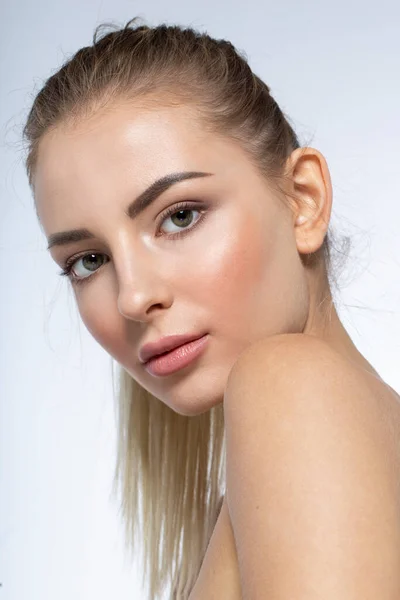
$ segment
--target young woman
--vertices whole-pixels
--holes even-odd
[[[93,38],[93,45],[81,49],[48,79],[34,101],[24,131],[29,144],[26,166],[37,212],[51,255],[71,283],[83,324],[119,366],[119,436],[115,483],[119,488],[128,549],[143,545],[152,600],[170,583],[172,598],[295,600],[369,598],[391,600],[400,597],[400,398],[360,353],[339,319],[331,291],[335,287],[329,227],[333,189],[325,157],[315,148],[303,146],[268,89],[229,42],[177,26],[139,27],[132,19],[124,28]]]

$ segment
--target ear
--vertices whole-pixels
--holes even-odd
[[[324,156],[316,149],[309,147],[303,147],[294,150],[287,160],[288,188],[289,201],[292,206],[294,201],[293,218],[295,230],[295,237],[298,250],[300,254],[309,254],[317,251],[323,243],[328,227],[331,214],[332,202],[332,188],[329,170]]]

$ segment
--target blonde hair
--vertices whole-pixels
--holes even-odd
[[[135,17],[122,28],[105,23],[95,29],[92,45],[80,49],[55,73],[50,77],[35,98],[23,131],[29,145],[25,163],[30,185],[34,191],[34,174],[41,137],[48,131],[67,124],[73,125],[90,117],[114,100],[154,99],[161,105],[171,102],[192,104],[197,109],[205,128],[236,140],[265,177],[278,186],[288,174],[284,172],[285,161],[293,150],[301,146],[288,120],[270,93],[270,89],[251,70],[244,55],[239,53],[230,42],[211,38],[190,28],[162,25],[152,27],[135,25]],[[223,404],[219,404],[203,414],[190,417],[178,414],[138,384],[119,364],[117,390],[118,446],[113,491],[119,494],[126,546],[132,557],[138,545],[144,556],[143,585],[148,577],[150,599],[158,598],[169,584],[172,598],[188,598],[196,580],[223,500],[225,480],[225,446]],[[315,255],[306,255],[311,265],[322,260],[332,282],[330,247],[331,234],[327,233],[323,244]],[[113,31],[99,35],[100,30],[110,25]]]

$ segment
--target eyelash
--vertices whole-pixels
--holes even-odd
[[[162,234],[167,236],[171,239],[175,240],[185,236],[188,232],[193,230],[204,218],[202,211],[205,207],[197,203],[189,202],[182,202],[178,204],[170,207],[161,215],[159,222],[160,225],[170,216],[181,211],[188,210],[195,210],[201,213],[202,215],[195,223],[195,224],[179,232],[171,234]],[[76,256],[72,257],[66,261],[64,268],[58,275],[68,277],[74,285],[82,285],[87,282],[87,280],[92,278],[99,269],[87,277],[79,278],[73,276],[72,271],[73,266],[79,259],[92,254],[97,255],[102,253],[87,252]]]

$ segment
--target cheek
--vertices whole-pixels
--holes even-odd
[[[116,359],[124,354],[124,341],[126,340],[127,332],[126,321],[117,310],[115,293],[111,291],[108,285],[98,282],[98,285],[87,284],[93,288],[85,290],[77,300],[78,308],[81,318],[86,328],[95,340],[108,352]]]
[[[209,309],[216,308],[215,317],[224,319],[228,314],[231,319],[236,315],[241,319],[246,316],[246,312],[259,296],[263,282],[268,274],[274,251],[272,239],[268,232],[262,230],[262,226],[252,219],[244,220],[242,215],[230,227],[218,232],[214,232],[211,243],[204,247],[191,278],[191,282],[199,297],[203,298],[203,303]]]
[[[292,330],[294,322],[301,320],[304,316],[296,314],[303,311],[303,305],[298,301],[303,285],[300,262],[296,248],[290,237],[290,232],[283,221],[279,221],[272,215],[266,217],[255,211],[248,219],[243,219],[243,212],[222,235],[213,234],[213,243],[203,250],[203,256],[199,256],[197,268],[191,277],[191,288],[208,312],[209,320],[218,333],[232,343],[244,344],[273,334]]]

